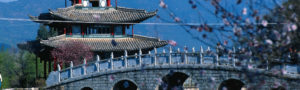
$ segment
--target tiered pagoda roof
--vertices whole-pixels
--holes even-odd
[[[112,52],[124,51],[125,50],[132,51],[142,49],[153,49],[153,47],[160,47],[164,46],[168,44],[166,41],[160,41],[159,39],[155,38],[142,36],[138,35],[134,35],[133,37],[123,38],[100,38],[102,39],[96,38],[78,38],[66,37],[66,35],[60,35],[60,36],[49,38],[49,40],[44,40],[40,42],[43,44],[52,47],[59,47],[60,45],[67,44],[70,42],[79,42],[84,44],[90,47],[91,49],[91,51]],[[115,44],[111,42],[114,40],[115,42]]]
[[[153,12],[148,12],[145,10],[128,8],[120,7],[114,8],[110,7],[104,8],[84,7],[76,5],[66,8],[61,8],[56,11],[49,10],[49,13],[45,13],[41,14],[40,15],[39,17],[35,17],[31,16],[30,17],[33,21],[41,23],[45,23],[62,22],[59,20],[68,21],[72,21],[72,23],[77,23],[75,22],[82,23],[101,23],[105,24],[114,23],[135,23],[143,21],[147,19],[156,15],[157,11],[157,10]]]
[[[109,6],[103,7],[85,7],[80,4],[77,4],[66,8],[60,8],[55,11],[49,9],[49,12],[40,14],[41,15],[37,17],[31,16],[29,17],[35,22],[36,22],[48,25],[59,33],[59,36],[48,38],[48,40],[44,40],[40,41],[41,46],[45,46],[50,49],[56,48],[62,45],[67,44],[71,42],[79,42],[84,44],[90,47],[91,51],[99,53],[118,52],[124,52],[124,50],[131,52],[135,52],[141,49],[146,52],[156,47],[157,48],[162,47],[168,44],[167,41],[161,41],[157,38],[147,37],[146,36],[134,35],[134,30],[132,26],[132,35],[126,35],[126,26],[128,30],[130,24],[131,25],[141,22],[156,15],[158,10],[151,12],[147,12],[146,10],[136,9],[121,7],[113,7]]]

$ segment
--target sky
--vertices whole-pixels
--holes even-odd
[[[0,2],[7,3],[16,1],[18,0],[0,0]]]
[[[48,8],[54,10],[58,8],[64,8],[64,0],[4,0],[0,0],[0,17],[0,42],[12,46],[16,46],[17,43],[21,43],[30,40],[35,40],[35,39],[39,25],[40,24],[29,21],[16,21],[6,20],[8,18],[19,19],[29,19],[27,15],[37,16],[41,13],[48,12]],[[162,18],[172,22],[175,22],[170,16],[170,10],[182,21],[188,23],[199,23],[200,21],[199,15],[204,18],[206,23],[223,23],[219,20],[210,13],[209,12],[214,10],[210,4],[209,0],[200,0],[201,6],[198,6],[198,10],[191,9],[191,5],[189,4],[188,0],[164,0],[168,6],[169,10],[164,9],[159,6],[161,0],[118,0],[118,5],[124,7],[140,9],[144,9],[150,11],[158,10],[158,15]],[[200,46],[207,48],[203,43],[192,38],[193,37],[178,25],[151,25],[139,24],[135,26],[135,34],[145,35],[146,36],[157,37],[163,40],[173,40],[177,42],[177,46],[174,48],[182,48],[186,46],[190,48],[194,47],[199,50]],[[210,42],[211,40],[201,38],[203,34],[207,34],[209,38],[210,37],[221,36],[215,33],[199,32],[195,30],[189,30],[193,35],[202,39],[206,42]],[[153,17],[141,23],[166,23],[166,22],[156,18],[157,17]],[[239,14],[245,6],[246,2],[241,4],[235,8],[229,9]],[[223,0],[222,4],[228,7],[236,3],[236,0]],[[268,0],[256,0],[265,4]],[[115,0],[111,0],[114,7],[115,5]],[[268,3],[270,7],[273,4]],[[2,18],[6,19],[1,21],[1,17]],[[68,2],[69,7],[71,2]],[[129,32],[131,30],[126,30]]]

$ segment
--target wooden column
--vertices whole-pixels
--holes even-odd
[[[115,5],[117,9],[117,0],[115,0]]]
[[[68,26],[70,27],[70,35],[72,35],[72,26]]]
[[[82,0],[78,0],[78,4],[82,4]]]
[[[125,35],[125,26],[123,24],[122,29],[122,34]]]
[[[65,7],[67,7],[67,0],[65,0]]]
[[[64,34],[68,33],[67,32],[66,28],[64,28]]]
[[[82,37],[85,33],[84,32],[84,27],[83,29],[84,25],[81,25],[81,29]]]
[[[111,0],[107,0],[107,6],[110,7],[111,7]]]
[[[132,24],[132,36],[134,36],[134,28]]]
[[[111,28],[111,35],[114,36],[114,25],[112,25]]]

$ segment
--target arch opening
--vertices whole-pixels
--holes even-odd
[[[138,89],[137,85],[132,82],[128,80],[123,80],[121,81],[120,81],[114,85],[113,90],[137,90]]]
[[[271,90],[287,90],[282,86],[280,86],[276,88],[272,88]]]
[[[184,85],[185,81],[190,77],[188,75],[180,72],[170,72],[170,73],[163,77],[162,80],[161,84],[158,86],[158,90],[182,90],[184,89]]]
[[[229,79],[224,81],[220,84],[220,85],[218,90],[224,90],[226,87],[226,90],[242,90],[240,89],[244,88],[245,84],[241,81],[236,79]]]
[[[93,90],[93,89],[89,87],[85,87],[80,90]]]

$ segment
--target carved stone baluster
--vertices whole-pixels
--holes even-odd
[[[142,50],[140,48],[139,53],[139,57],[138,55],[139,59],[139,65],[142,66]]]
[[[157,63],[157,50],[158,49],[154,48],[154,64],[156,67]]]
[[[219,62],[219,57],[217,53],[216,55],[216,63],[215,63],[218,67],[220,64],[219,65],[220,60]]]
[[[179,47],[177,50],[177,55],[182,55],[181,54],[180,52],[181,52]],[[181,63],[181,59],[180,57],[178,61],[177,59],[177,64],[180,64]],[[178,57],[179,56],[177,56],[177,57]]]
[[[136,64],[135,65],[139,64],[137,62],[138,55],[139,54],[135,53],[135,62]]]
[[[101,56],[97,55],[97,59],[96,64],[97,72],[100,72],[100,57]]]
[[[70,78],[73,78],[73,62],[71,60],[70,65]]]
[[[111,66],[112,71],[114,68],[114,62],[113,58],[114,60],[114,55],[112,51],[110,60]]]
[[[128,59],[127,61],[128,53],[126,49],[124,52],[124,58],[125,68],[129,67],[128,66]]]
[[[188,50],[186,49],[184,49],[184,56],[185,64],[189,64],[188,58],[187,53],[188,55]],[[186,48],[186,47],[185,46],[185,48]]]
[[[172,47],[170,45],[169,52],[169,63],[171,66],[172,62]]]
[[[150,65],[152,65],[152,55],[151,51],[148,52],[150,59]]]
[[[83,61],[82,69],[83,67],[83,75],[86,75],[87,70],[86,69],[86,63],[87,65],[86,60],[85,58]]]
[[[179,47],[177,50],[177,53],[180,53],[181,52]]]
[[[200,58],[200,64],[203,64],[203,55],[204,51],[202,45],[200,48],[200,53],[199,51],[200,56],[199,54]]]
[[[236,50],[234,46],[233,49],[233,56],[232,54],[233,58],[233,67],[237,66],[236,65],[235,62],[236,64]]]
[[[192,53],[195,53],[195,47],[192,48]]]
[[[193,47],[192,50],[193,55],[196,55],[195,51],[195,47]],[[198,60],[197,60],[192,64],[197,64]]]
[[[61,80],[61,68],[59,64],[58,63],[57,69],[58,67],[58,82],[62,81]]]

